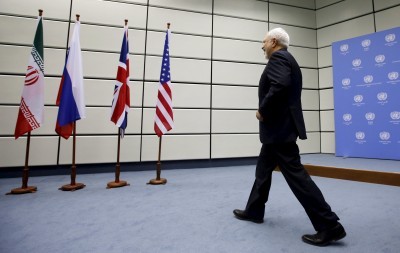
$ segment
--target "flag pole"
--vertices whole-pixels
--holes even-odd
[[[30,143],[31,131],[29,131],[27,137],[26,153],[25,158],[25,165],[23,171],[22,185],[20,188],[16,188],[12,189],[10,193],[7,193],[7,195],[10,194],[17,194],[34,193],[37,191],[37,187],[35,186],[28,186],[29,170],[28,163],[29,159]]]
[[[76,183],[76,166],[75,162],[76,146],[76,121],[75,121],[71,124],[73,124],[73,144],[72,157],[71,176],[71,183],[66,185],[64,185],[58,190],[67,191],[73,191],[81,189],[87,186],[82,183]],[[76,20],[79,21],[80,16],[78,13],[76,16]]]
[[[148,183],[149,184],[155,185],[166,184],[167,182],[168,181],[164,178],[159,177],[161,176],[161,148],[162,140],[162,136],[163,135],[159,136],[159,143],[158,160],[157,165],[156,178],[155,179],[151,179]],[[170,28],[170,23],[167,23],[167,35]]]
[[[75,121],[71,124],[73,124],[73,144],[72,157],[71,176],[71,183],[66,185],[64,185],[58,190],[67,191],[73,191],[81,189],[87,186],[82,183],[76,183],[76,166],[75,162],[76,152],[76,121]]]
[[[117,134],[118,139],[117,156],[117,161],[115,173],[115,181],[109,182],[107,185],[107,189],[121,187],[125,186],[129,186],[130,185],[126,182],[128,181],[119,180],[120,172],[120,145],[121,135],[120,137],[121,132],[121,128],[118,128],[118,136]]]
[[[33,193],[37,191],[37,187],[35,186],[28,186],[29,172],[29,165],[28,167],[29,161],[30,141],[31,135],[31,131],[29,131],[27,137],[26,153],[25,158],[25,163],[23,171],[22,181],[22,185],[20,188],[16,188],[12,189],[10,193],[6,193],[9,194],[18,194]],[[37,11],[39,12],[39,16],[42,17],[43,12],[42,8]]]
[[[147,183],[150,184],[155,185],[166,184],[167,182],[168,181],[164,178],[160,178],[161,174],[161,160],[160,162],[161,156],[161,152],[162,136],[160,136],[159,139],[159,147],[158,158],[156,175],[156,179],[152,179]]]
[[[123,131],[119,126],[118,128],[118,132],[117,136],[118,140],[117,151],[117,161],[115,173],[115,181],[111,182],[108,183],[106,188],[108,189],[113,188],[121,187],[125,186],[129,186],[129,182],[128,184],[127,181],[124,181],[119,179],[120,173],[120,145],[121,135],[121,131]],[[125,26],[129,25],[128,24],[128,19],[125,19]],[[129,49],[128,50],[129,52]]]

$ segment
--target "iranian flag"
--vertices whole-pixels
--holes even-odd
[[[40,127],[43,123],[44,101],[44,65],[43,42],[43,17],[39,15],[36,32],[29,60],[28,68],[26,73],[19,111],[14,135],[16,140],[22,135],[35,129]]]

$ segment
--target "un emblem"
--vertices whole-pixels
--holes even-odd
[[[352,65],[355,67],[359,67],[361,64],[361,59],[355,59],[352,61]]]
[[[371,40],[367,39],[365,41],[364,39],[361,43],[362,47],[365,47],[363,48],[368,47],[369,47],[371,43]]]
[[[375,114],[371,112],[369,112],[365,114],[365,118],[370,121],[374,120],[375,118]]]
[[[377,96],[378,100],[383,101],[385,101],[387,98],[388,97],[386,92],[381,92],[377,94]]]
[[[364,76],[364,82],[367,83],[371,83],[373,80],[373,76],[371,75],[368,75]]]
[[[399,73],[397,72],[390,72],[389,74],[388,72],[388,77],[390,80],[394,80],[398,79],[399,75]]]
[[[354,101],[358,103],[362,102],[363,100],[363,96],[361,95],[355,95],[354,97]]]
[[[356,139],[361,140],[363,140],[365,137],[365,133],[360,131],[358,132],[356,132],[355,135]]]
[[[350,114],[344,114],[343,116],[343,120],[347,122],[348,122],[352,119],[352,115]]]
[[[390,133],[385,131],[381,132],[379,134],[380,139],[384,141],[387,141],[390,137]]]
[[[390,117],[394,120],[399,120],[400,118],[400,112],[398,111],[393,111],[390,113]]]
[[[383,55],[378,55],[375,57],[375,61],[378,63],[381,63],[385,61],[385,56]]]
[[[340,46],[340,51],[343,52],[347,52],[349,47],[348,44],[344,44]]]
[[[350,85],[351,81],[349,78],[344,78],[346,79],[342,79],[342,84],[343,86],[347,86]]]
[[[396,35],[394,34],[389,34],[385,36],[386,43],[387,42],[392,42],[396,39]]]

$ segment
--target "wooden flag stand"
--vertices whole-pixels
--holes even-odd
[[[71,176],[71,183],[66,185],[64,185],[58,190],[67,191],[73,191],[81,189],[85,187],[86,186],[82,183],[77,183],[75,182],[76,176],[75,154],[76,152],[76,122],[77,121],[73,122],[73,152],[72,157]],[[79,18],[77,14],[77,19],[79,22]]]
[[[160,178],[161,172],[161,164],[160,160],[161,154],[161,150],[162,136],[160,136],[159,139],[159,151],[158,155],[157,170],[157,174],[155,179],[151,179],[148,183],[148,184],[155,185],[166,184],[167,182],[168,181],[164,178]]]
[[[35,186],[28,186],[29,170],[28,163],[29,159],[30,141],[31,133],[29,130],[27,138],[26,152],[25,161],[25,165],[23,170],[23,174],[22,185],[20,188],[15,188],[10,191],[12,192],[7,193],[7,195],[12,194],[17,194],[34,193],[37,191],[37,187]]]
[[[125,186],[129,186],[130,185],[126,182],[128,181],[119,180],[120,172],[120,143],[121,135],[120,137],[121,130],[122,129],[118,128],[118,140],[117,157],[117,161],[115,173],[115,181],[110,182],[108,183],[106,188],[108,189],[113,188],[121,187]]]

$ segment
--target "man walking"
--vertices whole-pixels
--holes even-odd
[[[260,139],[262,146],[256,168],[256,178],[247,203],[245,210],[235,209],[233,212],[236,218],[262,224],[265,210],[265,203],[267,202],[271,183],[272,171],[278,166],[292,191],[304,208],[317,233],[302,236],[303,241],[313,245],[324,246],[345,237],[346,233],[342,225],[338,222],[339,218],[331,209],[329,205],[325,200],[320,190],[311,178],[301,163],[298,147],[296,143],[297,138],[307,139],[301,103],[302,77],[300,68],[293,56],[287,50],[289,43],[289,35],[281,28],[277,28],[268,32],[264,40],[262,49],[269,60],[261,76],[258,90],[259,100],[259,108],[256,115],[260,125]]]

